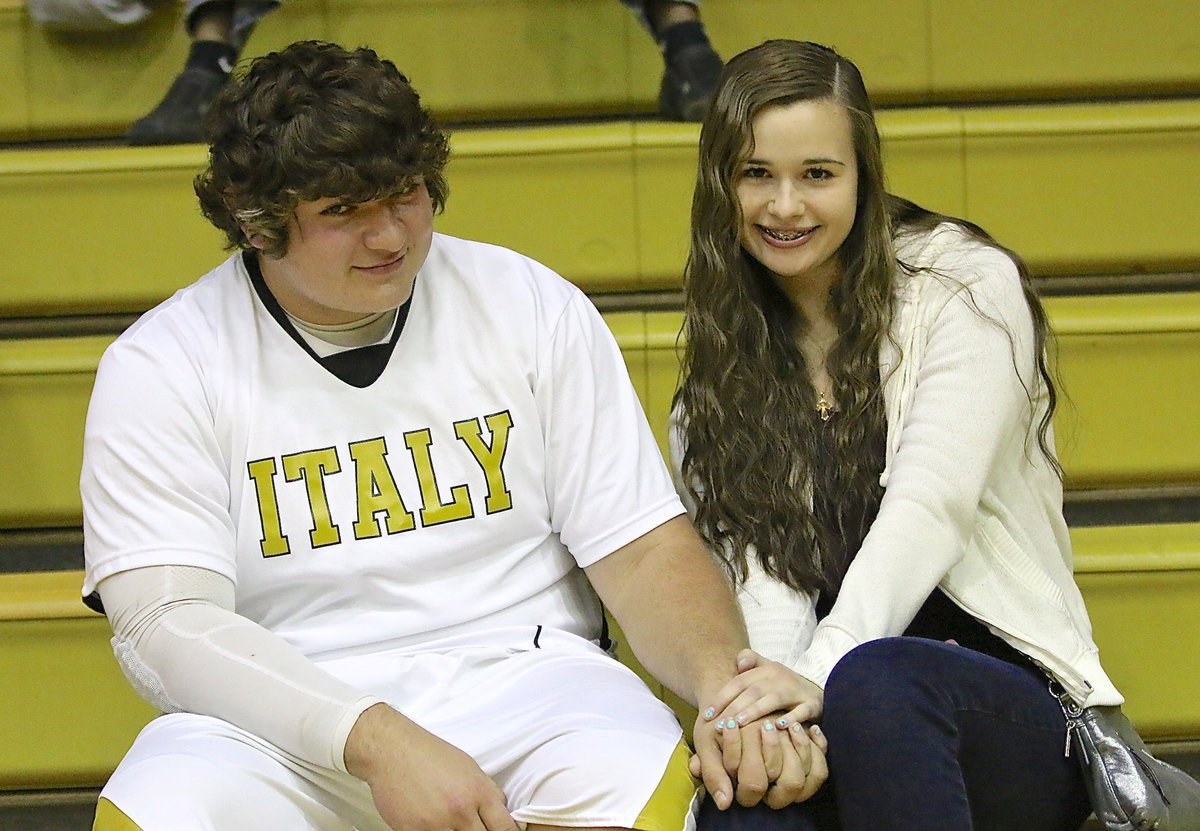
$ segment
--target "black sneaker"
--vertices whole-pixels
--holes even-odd
[[[678,49],[667,62],[662,81],[659,97],[659,109],[662,116],[671,120],[698,122],[703,120],[716,87],[724,62],[708,43],[696,43]]]
[[[201,68],[187,67],[177,76],[164,97],[154,110],[134,123],[127,132],[127,142],[132,145],[164,145],[202,142],[204,118],[213,100],[225,84],[228,76]]]

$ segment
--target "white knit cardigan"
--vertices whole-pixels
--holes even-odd
[[[940,587],[953,601],[1055,677],[1079,704],[1119,704],[1124,700],[1101,667],[1088,616],[1072,574],[1070,541],[1062,514],[1062,486],[1036,444],[1036,428],[1047,403],[1035,368],[1032,321],[1016,269],[1005,253],[975,241],[955,225],[943,224],[930,233],[911,233],[896,239],[898,259],[920,271],[897,270],[897,313],[880,357],[887,417],[886,464],[879,481],[886,487],[878,515],[848,570],[832,612],[817,626],[811,598],[768,577],[748,551],[749,576],[737,589],[753,648],[823,686],[837,661],[861,642],[902,634],[934,587]],[[677,484],[682,437],[677,417],[670,433]],[[679,488],[687,506],[695,508],[685,488]],[[1035,391],[1033,411],[1027,390]]]

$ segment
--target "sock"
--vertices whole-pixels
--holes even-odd
[[[230,44],[216,41],[197,40],[192,43],[185,68],[197,68],[223,75],[228,75],[237,61],[238,53],[234,46]]]
[[[669,61],[673,53],[692,44],[708,44],[709,40],[703,25],[699,20],[676,23],[665,28],[660,34],[660,38],[665,57]]]

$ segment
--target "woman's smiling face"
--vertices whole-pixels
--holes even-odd
[[[828,99],[803,101],[765,108],[752,119],[753,147],[738,174],[736,191],[741,211],[740,241],[744,249],[785,284],[795,281],[813,281],[832,286],[840,276],[838,252],[853,226],[856,214],[858,171],[849,116],[844,107]]]

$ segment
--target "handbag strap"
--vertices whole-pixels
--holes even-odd
[[[1072,739],[1076,731],[1080,728],[1083,709],[1069,694],[1061,684],[1051,676],[1048,681],[1048,688],[1050,693],[1058,702],[1064,714],[1066,726],[1066,732],[1064,744],[1064,757],[1068,759],[1071,755]]]

